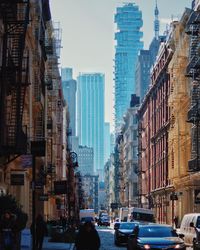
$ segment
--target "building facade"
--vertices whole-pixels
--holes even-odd
[[[111,150],[110,135],[110,123],[106,122],[105,121],[104,130],[104,164],[106,163],[110,156]]]
[[[70,118],[69,128],[68,133],[69,131],[68,135],[72,136],[76,136],[76,95],[77,85],[76,81],[72,79],[72,69],[70,68],[63,68],[62,71],[62,85],[64,98],[67,104]]]
[[[144,100],[139,110],[139,140],[138,145],[139,153],[139,167],[138,171],[139,179],[139,201],[141,207],[151,208],[154,203],[154,207],[156,215],[156,220],[160,222],[168,222],[168,219],[166,197],[170,192],[170,188],[167,157],[168,153],[168,129],[169,119],[168,106],[169,84],[169,75],[166,69],[172,57],[172,50],[168,48],[164,42],[160,49],[159,55],[151,75],[151,87]]]
[[[85,146],[79,146],[78,150],[78,154],[79,170],[81,174],[82,175],[89,174],[93,175],[94,173],[94,155],[93,148],[92,148]]]
[[[123,164],[121,172],[121,176],[123,176],[124,180],[124,184],[125,200],[123,205],[127,207],[137,207],[138,205],[138,178],[137,174],[138,166],[138,126],[137,111],[139,107],[140,98],[135,95],[132,95],[131,98],[130,106],[125,114],[123,118],[124,119],[124,123],[122,127],[121,131],[123,138],[123,146],[122,151],[123,159]]]
[[[136,61],[138,54],[139,50],[143,48],[143,43],[141,40],[143,34],[140,30],[143,24],[142,18],[142,14],[138,6],[133,3],[126,3],[122,7],[118,7],[115,16],[115,22],[117,25],[117,30],[118,30],[115,34],[116,45],[115,50],[115,63],[114,80],[115,102],[115,131],[118,127],[118,131],[123,121],[123,116],[129,106],[129,103],[131,98],[131,94],[135,93],[135,73]]]
[[[46,217],[53,217],[59,214],[55,205],[55,197],[52,189],[55,179],[63,179],[63,154],[62,150],[63,142],[63,132],[62,128],[63,120],[63,105],[64,105],[58,65],[59,54],[57,49],[60,45],[60,39],[59,32],[55,34],[55,30],[51,20],[51,15],[48,1],[32,1],[30,5],[28,1],[17,1],[10,3],[0,2],[0,15],[1,31],[0,46],[1,50],[0,57],[1,66],[0,91],[1,95],[0,116],[0,125],[1,129],[0,142],[0,156],[2,165],[1,172],[3,177],[0,185],[5,192],[14,196],[28,215],[29,219],[29,223],[36,213],[42,212]],[[41,198],[44,193],[47,198],[45,202]],[[21,182],[16,183],[16,176],[20,178]],[[36,185],[40,185],[40,189],[36,189]],[[30,187],[34,185],[34,192]]]
[[[104,156],[104,86],[105,84],[104,79],[104,75],[99,73],[90,73],[92,74],[83,73],[78,76],[77,81],[78,85],[77,100],[77,124],[79,141],[79,145],[85,146],[92,147],[94,151],[94,169],[95,173],[99,174],[100,179],[103,180]]]
[[[140,97],[142,102],[145,95],[146,94],[150,84],[150,69],[152,65],[151,62],[151,55],[149,50],[140,50],[137,61],[136,65],[135,78],[136,89],[135,90],[136,95]]]

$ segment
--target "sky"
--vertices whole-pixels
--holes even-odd
[[[61,52],[60,65],[62,68],[67,67],[72,67],[74,80],[80,72],[85,72],[89,73],[98,72],[105,74],[105,121],[111,123],[111,132],[114,128],[114,112],[113,108],[114,102],[113,87],[114,83],[113,81],[114,61],[113,63],[115,48],[114,34],[116,31],[116,26],[114,22],[114,15],[116,12],[116,8],[123,5],[123,3],[134,2],[138,5],[140,10],[142,11],[143,25],[142,29],[143,33],[144,49],[148,49],[150,43],[154,35],[153,25],[154,17],[155,0],[137,0],[133,1],[105,0],[50,0],[50,5],[52,17],[52,21],[59,22],[62,32],[62,47]],[[160,34],[163,34],[166,27],[171,21],[181,17],[186,6],[190,9],[192,0],[157,0],[157,5],[159,10],[160,30]]]

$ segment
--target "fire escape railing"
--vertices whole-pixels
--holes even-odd
[[[2,64],[0,68],[0,155],[25,154],[27,149],[27,133],[26,128],[23,124],[23,114],[25,98],[26,88],[28,85],[29,61],[28,54],[25,50],[25,40],[29,18],[29,0],[15,0],[17,1],[0,0],[0,19],[2,19],[4,28],[3,37],[2,60]]]
[[[191,139],[192,143],[191,158],[188,162],[188,167],[189,171],[200,171],[200,100],[199,102],[200,96],[200,53],[199,49],[200,49],[199,45],[200,33],[200,11],[193,11],[188,21],[186,33],[190,36],[190,60],[187,66],[186,71],[186,76],[192,78],[191,104],[190,108],[187,115],[188,117],[187,121],[193,124],[191,131]]]

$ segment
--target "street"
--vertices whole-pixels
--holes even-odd
[[[115,246],[114,241],[114,232],[113,225],[110,226],[112,227],[96,226],[96,228],[99,234],[101,241],[101,246],[100,250],[115,250],[119,249],[123,250],[126,249],[126,246]]]

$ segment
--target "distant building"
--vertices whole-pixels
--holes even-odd
[[[94,173],[94,157],[93,148],[92,148],[85,146],[79,146],[78,151],[78,158],[79,170],[81,174],[82,175],[89,174],[93,175]]]
[[[154,12],[155,16],[154,23],[154,37],[151,42],[148,50],[140,50],[136,65],[135,79],[136,91],[135,90],[136,95],[140,97],[140,101],[142,102],[150,86],[150,73],[153,66],[155,64],[160,45],[167,38],[164,36],[160,36],[159,33],[159,17],[158,19],[159,11],[156,2],[156,6]]]
[[[115,22],[117,25],[117,31],[115,34],[116,45],[115,54],[115,70],[114,75],[115,87],[115,130],[118,130],[123,121],[123,116],[129,106],[129,103],[131,98],[131,94],[135,93],[135,74],[136,62],[138,53],[143,47],[143,43],[141,39],[144,33],[140,30],[143,24],[142,17],[142,13],[137,5],[133,3],[126,3],[122,7],[118,7],[115,16]]]
[[[105,121],[104,128],[104,164],[106,163],[110,156],[111,151],[110,138],[110,123],[106,122]]]
[[[62,81],[68,81],[73,79],[73,69],[71,68],[63,68],[62,67],[61,72]]]
[[[151,62],[151,58],[150,51],[148,50],[140,50],[136,66],[135,78],[136,86],[136,95],[139,96],[142,101],[146,93],[150,83],[150,74]]]
[[[63,92],[64,98],[67,103],[68,108],[69,112],[69,117],[70,121],[69,126],[69,134],[67,135],[75,136],[76,134],[76,93],[77,85],[76,81],[72,79],[72,69],[70,68],[63,68],[62,71],[62,82]]]
[[[99,209],[102,210],[106,210],[106,193],[105,186],[105,182],[99,182],[99,196],[98,194],[99,200]]]
[[[85,208],[93,208],[95,211],[95,213],[98,213],[99,209],[98,204],[98,176],[89,174],[87,175],[83,175],[81,176],[83,188],[84,193],[83,194],[83,203]]]
[[[94,151],[94,167],[95,173],[102,172],[103,174],[104,160],[104,91],[105,79],[104,74],[98,73],[80,73],[77,79],[78,84],[77,103],[77,124],[79,140],[79,144],[83,146],[92,147]]]

